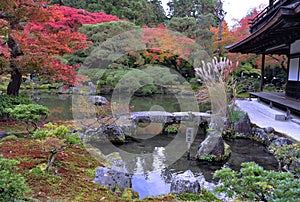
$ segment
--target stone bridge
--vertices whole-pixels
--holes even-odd
[[[183,121],[193,121],[201,123],[202,122],[206,121],[212,116],[208,113],[198,112],[173,112],[173,113],[162,111],[143,111],[141,112],[132,112],[130,115],[130,119],[136,122],[137,123],[143,122],[162,123],[168,123],[170,124]]]

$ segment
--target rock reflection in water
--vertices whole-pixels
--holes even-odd
[[[168,155],[163,146],[170,142],[171,136],[167,135],[158,135],[148,140],[143,140],[130,142],[122,145],[118,145],[118,148],[129,152],[132,151],[142,154],[140,156],[127,163],[128,170],[133,170],[134,176],[133,174],[132,183],[133,189],[139,193],[141,198],[148,196],[155,196],[169,193],[172,176],[182,173],[187,170],[190,170],[194,173],[195,177],[204,176],[206,181],[210,182],[214,182],[212,176],[215,171],[222,168],[223,163],[219,163],[199,162],[194,160],[188,161],[185,154],[174,163],[168,166]],[[261,144],[248,139],[237,139],[233,141],[226,141],[231,146],[232,152],[230,159],[226,162],[226,166],[236,170],[240,169],[240,164],[244,162],[254,161],[262,166],[266,169],[277,169],[277,163],[274,157],[266,151],[265,147]],[[205,137],[204,135],[198,134],[192,145],[191,150],[192,154],[195,154],[198,147]]]

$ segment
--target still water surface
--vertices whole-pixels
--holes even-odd
[[[139,154],[137,158],[132,159],[126,166],[134,173],[132,180],[133,189],[138,192],[141,198],[148,196],[155,196],[170,193],[170,188],[171,178],[176,174],[182,173],[187,170],[190,170],[197,176],[203,175],[207,181],[211,182],[215,181],[212,177],[214,172],[219,169],[225,164],[229,167],[236,170],[240,168],[241,163],[246,162],[253,161],[267,169],[277,169],[277,163],[274,157],[266,151],[266,148],[261,144],[245,139],[228,140],[227,143],[231,146],[232,154],[230,158],[227,162],[216,164],[205,162],[201,162],[194,160],[187,160],[186,154],[170,165],[168,162],[168,155],[164,147],[174,139],[174,135],[166,134],[162,135],[157,135],[151,138],[145,139],[135,139],[135,141],[130,140],[125,144],[121,145],[117,145],[118,149],[131,153]],[[50,108],[51,113],[47,121],[64,120],[72,120],[72,95],[62,95],[40,94],[38,103],[45,105]],[[130,104],[135,106],[133,111],[144,111],[151,110],[151,106],[159,106],[166,111],[171,112],[180,111],[180,106],[175,96],[169,95],[156,95],[152,97],[132,97]],[[199,145],[205,138],[204,134],[198,133],[192,145],[191,150],[192,156],[196,154],[197,149]],[[143,154],[150,154],[152,158],[143,158]],[[105,145],[101,151],[106,154]]]

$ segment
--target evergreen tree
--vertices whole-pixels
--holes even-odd
[[[117,0],[119,1],[111,0],[49,0],[50,3],[54,4],[58,4],[75,8],[79,8],[94,12],[104,11],[106,14],[110,14],[115,15],[122,19],[127,19],[132,22],[138,25],[149,25],[147,26],[157,25],[164,22],[166,19],[165,13],[160,0],[149,0],[151,1],[143,0],[138,1],[134,0]]]
[[[169,29],[180,32],[191,38],[196,40],[209,54],[212,54],[212,37],[214,33],[208,29],[212,26],[216,26],[218,21],[215,14],[216,6],[218,6],[218,0],[170,0],[168,4],[170,9],[169,13],[170,21],[168,25]]]

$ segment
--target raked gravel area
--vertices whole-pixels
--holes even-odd
[[[300,143],[300,117],[293,114],[291,116],[288,120],[275,120],[275,116],[279,114],[279,117],[284,117],[286,114],[286,112],[274,107],[271,108],[270,106],[262,102],[258,102],[257,98],[250,101],[249,99],[237,99],[235,102],[238,107],[242,110],[248,113],[250,119],[252,123],[262,128],[268,127],[272,127],[278,132],[290,137],[295,140],[299,141]]]

